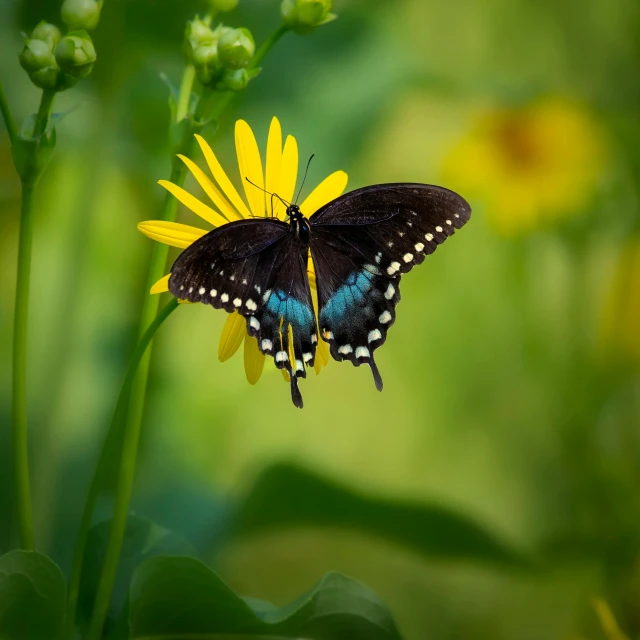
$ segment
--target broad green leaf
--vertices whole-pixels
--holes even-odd
[[[528,558],[471,518],[439,504],[386,500],[358,493],[328,479],[297,466],[281,463],[267,469],[260,475],[240,508],[231,535],[243,536],[271,529],[300,526],[338,526],[366,531],[405,545],[420,553],[433,557],[480,562],[488,562],[511,566],[525,566],[530,564]]]
[[[191,543],[175,533],[163,528],[149,520],[131,514],[127,521],[127,527],[124,540],[106,628],[108,632],[112,631],[115,623],[125,603],[133,573],[140,564],[151,557],[172,555],[181,556],[197,554]],[[80,588],[78,616],[81,627],[88,622],[92,611],[109,535],[110,520],[96,524],[90,531],[86,549]]]
[[[66,596],[66,588],[64,578],[58,566],[47,557],[39,553],[30,551],[13,551],[0,558],[0,639],[5,640],[57,640],[60,636],[63,628]]]
[[[130,627],[132,640],[166,640],[192,637],[240,640],[251,637],[263,638],[277,636],[315,640],[400,640],[400,635],[389,611],[378,597],[367,587],[345,576],[333,573],[327,575],[311,590],[289,605],[277,608],[264,602],[240,598],[213,571],[195,559],[157,557],[146,562],[135,573],[130,594]]]

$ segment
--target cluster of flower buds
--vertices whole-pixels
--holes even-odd
[[[27,40],[19,57],[20,63],[36,86],[46,90],[61,91],[73,86],[81,79],[90,74],[97,56],[92,40],[87,31],[96,27],[98,23],[103,0],[64,0],[61,11],[61,18],[71,30],[64,37],[55,25],[42,21],[34,29]]]
[[[238,90],[243,88],[254,73],[246,69],[255,52],[255,44],[251,32],[245,28],[233,28],[221,25],[212,28],[207,21],[197,17],[187,24],[184,49],[187,61],[194,65],[198,79],[204,85],[229,90]],[[222,4],[226,7],[232,7],[233,2],[217,0],[216,4]]]
[[[331,0],[283,0],[281,6],[281,14],[284,24],[296,33],[303,35],[310,33],[318,27],[335,19],[337,16],[331,12],[332,4]]]

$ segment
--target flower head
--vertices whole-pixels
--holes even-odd
[[[599,130],[588,113],[579,106],[560,99],[549,98],[522,108],[502,108],[485,112],[473,124],[469,132],[453,147],[445,161],[444,170],[446,180],[453,188],[472,195],[485,202],[488,217],[496,229],[507,236],[529,231],[582,211],[592,195],[603,164],[603,143]]]
[[[277,194],[286,201],[293,202],[298,172],[298,148],[296,139],[289,134],[284,142],[280,122],[274,116],[269,130],[264,167],[256,139],[249,125],[243,120],[236,121],[235,136],[237,159],[245,198],[237,191],[209,145],[201,136],[195,135],[205,158],[211,177],[189,158],[179,155],[211,202],[210,206],[179,186],[164,180],[158,182],[188,208],[212,226],[217,227],[242,218],[271,216],[273,207],[273,214],[282,220],[286,219],[286,209],[282,203],[265,195],[263,190]],[[220,361],[228,360],[244,342],[245,371],[249,382],[255,384],[262,373],[265,357],[259,350],[256,339],[247,335],[245,319],[236,312],[228,316],[220,338],[218,353]],[[209,231],[175,222],[159,221],[147,221],[139,224],[138,229],[156,241],[185,249]],[[323,180],[299,206],[307,218],[325,204],[342,194],[347,184],[347,173],[336,171]],[[315,365],[316,374],[329,361],[329,354],[327,344],[320,340],[318,344]],[[317,300],[313,262],[309,259],[308,274],[317,314]],[[155,294],[168,291],[169,274],[152,286],[151,293]]]

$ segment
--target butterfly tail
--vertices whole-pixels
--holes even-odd
[[[371,369],[376,387],[378,391],[383,391],[383,382],[380,374],[376,364],[372,356],[368,362]]]
[[[288,371],[290,380],[291,390],[291,395],[293,404],[298,408],[303,408],[303,399],[301,393],[299,389],[297,380],[297,376],[289,369]]]

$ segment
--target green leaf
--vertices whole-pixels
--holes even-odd
[[[171,555],[181,556],[190,555],[196,556],[197,552],[189,542],[177,534],[161,527],[147,519],[133,515],[129,515],[108,617],[106,628],[109,633],[113,630],[117,619],[125,604],[130,583],[135,570],[142,563],[152,557],[160,555],[164,556]],[[111,521],[105,521],[94,526],[89,533],[82,572],[78,605],[78,618],[81,626],[87,624],[91,615],[108,540]]]
[[[271,529],[300,526],[335,526],[363,530],[404,545],[427,556],[523,567],[532,564],[525,554],[516,550],[471,518],[439,504],[384,500],[358,493],[328,479],[296,466],[282,463],[267,469],[259,476],[245,501],[241,504],[231,534],[238,536],[254,534]]]
[[[370,589],[354,580],[336,573],[328,574],[311,590],[292,603],[279,609],[261,601],[245,600],[233,592],[213,571],[195,559],[158,557],[148,561],[136,571],[130,593],[130,627],[132,640],[166,640],[197,636],[203,639],[223,634],[234,640],[256,637],[260,638],[277,636],[313,640],[398,640],[401,638],[389,610]],[[251,606],[252,602],[256,604],[256,611]]]
[[[13,551],[0,558],[0,637],[4,640],[55,640],[60,637],[63,628],[66,596],[66,588],[63,575],[57,565],[46,556],[33,551]]]

